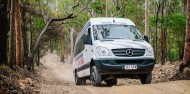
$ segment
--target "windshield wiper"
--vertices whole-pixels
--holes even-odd
[[[126,39],[124,38],[106,38],[109,39]]]
[[[113,41],[115,40],[106,39],[104,39],[102,40],[99,41]]]
[[[143,39],[133,39],[133,41],[141,41],[145,39]]]

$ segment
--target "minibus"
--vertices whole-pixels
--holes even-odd
[[[123,78],[140,79],[141,84],[147,84],[151,83],[152,77],[152,71],[154,67],[155,61],[153,50],[152,46],[149,43],[148,36],[143,36],[137,27],[130,19],[122,18],[91,18],[86,24],[78,35],[75,42],[73,60],[73,71],[76,85],[82,85],[86,84],[86,80],[90,80],[94,86],[101,86],[102,82],[105,82],[108,86],[112,86],[117,84],[117,78]]]

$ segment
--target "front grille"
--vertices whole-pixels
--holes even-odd
[[[113,54],[116,56],[125,57],[129,57],[142,56],[145,54],[145,49],[136,49],[132,48],[134,49],[130,48],[132,49],[112,49]],[[128,50],[132,51],[132,54],[128,54],[127,51],[130,51]]]
[[[143,60],[116,60],[114,61],[118,64],[141,64],[145,61]]]

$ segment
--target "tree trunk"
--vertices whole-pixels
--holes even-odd
[[[164,29],[162,28],[160,33],[161,35],[159,36],[161,36],[160,40],[161,42],[161,46],[160,44],[161,48],[161,52],[160,50],[161,54],[160,52],[161,58],[160,56],[161,60],[161,61],[162,66],[165,62],[165,56],[164,43]]]
[[[53,50],[52,39],[49,40],[50,49],[50,53],[53,53]]]
[[[13,67],[16,62],[16,54],[15,56],[16,53],[15,48],[16,50],[15,45],[16,45],[15,42],[15,38],[16,40],[15,35],[15,27],[14,29],[15,25],[14,20],[14,16],[15,12],[14,14],[15,10],[14,12],[15,8],[15,0],[11,0],[11,4],[10,17],[10,45],[9,54],[10,52],[9,61],[9,65],[12,69]]]
[[[0,40],[1,49],[0,47],[0,64],[8,64],[7,59],[7,37],[8,39],[7,34],[9,30],[8,31],[9,25],[8,24],[8,20],[7,16],[8,16],[7,8],[8,0],[1,0],[0,3],[1,4],[0,11],[0,25],[1,29]]]
[[[164,64],[167,60],[167,55],[168,57],[167,49],[168,51],[167,44],[166,40],[167,40],[166,34],[167,30],[166,26],[164,26],[164,35],[163,33],[164,37],[164,41],[163,39],[164,47],[164,62],[165,60]]]
[[[38,49],[37,62],[37,66],[41,65],[40,64],[40,47],[38,45]]]
[[[67,44],[68,40],[66,40],[67,32],[65,32],[63,36],[63,42],[62,40],[63,46],[64,58],[65,60],[67,57],[67,50],[68,52],[67,48]]]
[[[158,1],[157,12],[156,10],[156,15],[155,28],[155,36],[154,34],[155,38],[155,46],[154,51],[155,49],[154,53],[155,52],[156,61],[158,61],[159,56],[158,58],[159,54],[158,56],[158,19],[160,8],[161,6],[159,2]],[[156,2],[156,4],[157,4],[157,3]]]
[[[20,14],[20,9],[19,0],[15,0],[15,23],[16,37],[16,61],[17,65],[22,66],[22,34],[21,29]]]
[[[63,34],[61,30],[60,32],[59,42],[60,46],[61,57],[60,61],[63,62],[65,58],[64,57],[64,53],[63,40]]]
[[[190,65],[190,0],[187,0],[187,9],[186,13],[187,11],[186,20],[186,30],[185,43],[184,52],[183,61],[181,65],[180,66],[180,71],[182,72],[184,68],[185,67]]]
[[[106,8],[105,6],[106,10],[105,8],[106,12],[106,17],[108,17],[108,0],[106,0]]]
[[[162,65],[165,64],[165,47],[164,42],[165,41],[164,38],[165,40],[164,35],[165,30],[164,32],[164,27],[162,24],[161,29],[160,35],[161,33],[160,37],[161,45],[161,52],[160,50],[161,54],[160,52],[161,56],[161,63]],[[162,0],[162,12],[161,10],[162,22],[160,23],[164,24],[164,0]]]
[[[28,57],[28,45],[27,41],[28,43],[27,34],[26,20],[26,9],[24,8],[22,8],[22,29],[23,37],[22,35],[23,39],[23,48],[24,54],[23,61],[24,59],[23,64],[24,67],[26,61]]]
[[[183,0],[183,6],[184,14],[186,12],[187,6],[187,0]]]
[[[121,11],[123,19],[125,16],[125,6],[126,8],[125,3],[126,0],[121,0],[122,6],[122,11]]]
[[[73,59],[73,55],[74,47],[74,42],[73,38],[75,29],[74,28],[74,27],[71,28],[70,37],[70,46],[71,50],[70,48],[70,54],[71,58],[70,59],[72,64]]]
[[[145,8],[145,35],[149,37],[149,0],[145,0],[147,1],[144,3],[146,3]]]
[[[90,11],[91,17],[96,17],[96,13],[94,9],[91,9]],[[95,2],[95,0],[92,0],[92,2]]]

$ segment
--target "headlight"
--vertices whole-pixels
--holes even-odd
[[[146,51],[146,56],[153,56],[154,55],[152,47],[151,46],[147,48]]]
[[[100,56],[111,56],[111,54],[109,50],[107,48],[99,46],[99,47],[96,48],[97,51]]]

